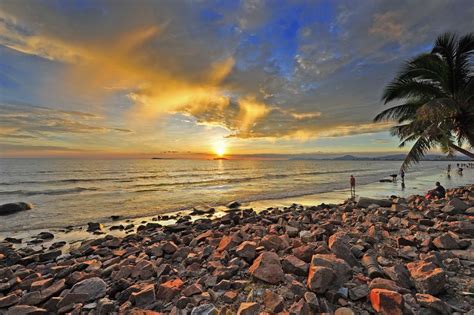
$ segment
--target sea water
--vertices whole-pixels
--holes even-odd
[[[405,186],[402,190],[400,179],[395,183],[379,183],[380,179],[398,172],[401,161],[348,161],[314,160],[305,161],[291,160],[158,160],[149,159],[137,160],[23,159],[0,159],[0,204],[21,201],[32,203],[35,209],[0,218],[0,231],[12,231],[81,225],[91,221],[99,222],[110,220],[110,216],[134,217],[149,216],[200,207],[218,207],[234,200],[259,207],[275,205],[288,205],[292,203],[314,204],[324,202],[341,202],[348,197],[349,176],[354,175],[357,180],[357,195],[380,197],[420,193],[434,187],[434,181],[440,181],[447,188],[473,183],[474,169],[465,169],[462,177],[456,174],[455,162],[424,162],[415,166],[406,173]],[[447,163],[452,164],[453,169],[450,179],[446,175]]]

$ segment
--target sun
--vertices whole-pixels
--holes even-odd
[[[215,147],[215,151],[216,155],[218,155],[220,157],[224,156],[225,152],[225,147],[222,145],[220,145]]]

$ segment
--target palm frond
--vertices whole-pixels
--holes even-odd
[[[414,163],[417,163],[425,156],[426,152],[430,150],[432,146],[431,140],[428,138],[424,136],[420,136],[413,145],[412,147],[405,158],[401,166],[401,169],[405,171],[409,168],[408,167]]]
[[[391,101],[398,99],[404,99],[412,97],[419,98],[429,99],[443,97],[448,97],[441,88],[437,85],[430,82],[425,82],[421,81],[400,79],[401,80],[395,80],[388,84],[383,93],[382,98],[385,104]]]

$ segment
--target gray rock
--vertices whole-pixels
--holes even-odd
[[[468,205],[458,198],[453,198],[442,208],[442,212],[450,214],[461,214],[465,212],[469,207]]]
[[[362,208],[366,208],[370,206],[371,205],[375,204],[381,207],[391,207],[392,205],[392,201],[387,199],[375,199],[363,197],[359,197],[357,203],[357,207]]]
[[[0,206],[0,216],[13,214],[17,212],[28,210],[32,209],[34,207],[30,204],[25,202],[19,202],[15,203],[9,203],[1,205]]]
[[[87,301],[91,301],[100,298],[104,297],[106,293],[107,285],[101,278],[97,277],[86,279],[74,285],[69,293],[82,294],[87,294],[88,297]]]
[[[193,308],[191,312],[191,315],[217,315],[218,313],[218,312],[214,305],[210,304],[204,304]]]

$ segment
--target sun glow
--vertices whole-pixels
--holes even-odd
[[[222,157],[224,156],[226,152],[226,148],[225,144],[221,143],[217,143],[214,148],[214,151],[217,156]]]

